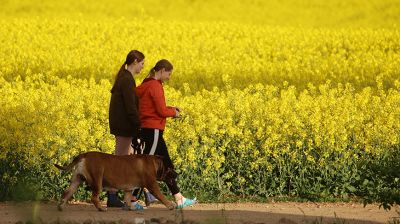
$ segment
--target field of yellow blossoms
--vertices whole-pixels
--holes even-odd
[[[165,135],[170,154],[180,175],[178,182],[185,193],[199,198],[203,201],[212,200],[226,201],[247,200],[264,201],[270,197],[309,200],[357,200],[361,198],[366,202],[379,201],[389,205],[400,201],[400,89],[400,2],[395,0],[372,0],[365,3],[357,0],[299,1],[286,0],[278,1],[249,0],[245,1],[147,0],[139,3],[119,0],[79,1],[22,0],[17,2],[5,0],[0,7],[0,170],[0,200],[56,199],[69,183],[68,174],[62,174],[53,167],[54,163],[66,163],[79,153],[93,150],[113,153],[114,139],[108,129],[108,110],[111,86],[115,75],[130,50],[137,49],[145,54],[145,69],[135,80],[139,84],[156,61],[163,58],[169,59],[175,66],[170,81],[164,85],[168,104],[182,107],[182,118],[169,120]],[[84,200],[88,193],[82,188],[74,197]]]

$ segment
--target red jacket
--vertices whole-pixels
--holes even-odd
[[[175,108],[166,106],[164,91],[161,81],[150,78],[146,78],[140,86],[136,87],[136,93],[139,98],[139,109],[141,128],[150,128],[164,130],[166,123],[166,117],[173,117],[176,115]]]

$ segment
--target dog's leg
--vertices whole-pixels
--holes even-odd
[[[124,210],[130,210],[131,203],[132,197],[132,190],[125,190],[124,193],[124,199],[125,205]]]
[[[165,205],[168,209],[173,210],[175,207],[174,203],[173,203],[166,198],[161,192],[159,188],[158,184],[155,180],[155,182],[147,186],[147,189],[160,201]]]
[[[125,206],[130,206],[132,198],[132,190],[125,190],[124,193],[124,198]]]
[[[102,178],[97,178],[96,182],[97,183],[93,182],[92,191],[92,195],[91,200],[92,202],[99,211],[104,211],[108,210],[106,208],[102,208],[99,198],[99,196],[102,191]]]
[[[93,190],[91,200],[92,202],[99,211],[107,211],[107,209],[102,207],[99,199],[99,196],[101,192],[101,190]]]
[[[76,174],[72,177],[70,186],[65,190],[60,201],[58,205],[58,210],[61,211],[62,211],[62,208],[67,202],[75,192],[76,191],[78,186],[83,182],[82,178],[78,175]]]

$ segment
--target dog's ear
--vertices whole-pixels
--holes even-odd
[[[153,162],[154,160],[154,164],[156,167],[157,177],[158,179],[163,181],[164,180],[166,175],[165,174],[165,166],[164,161],[162,156],[155,155],[151,157],[155,158],[154,159]]]
[[[160,170],[163,170],[165,165],[164,162],[164,158],[163,156],[155,155],[154,156],[155,160],[158,166],[159,171]]]

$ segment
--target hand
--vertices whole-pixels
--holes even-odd
[[[145,142],[140,138],[136,138],[138,139],[133,139],[132,141],[132,145],[131,145],[134,151],[134,154],[142,154],[143,151],[145,147]]]
[[[174,108],[175,110],[175,114],[174,118],[176,118],[180,117],[180,110],[178,108]]]
[[[133,132],[132,138],[133,136],[131,145],[134,150],[134,154],[141,154],[144,149],[145,144],[142,138],[141,137],[141,129],[139,128]]]

